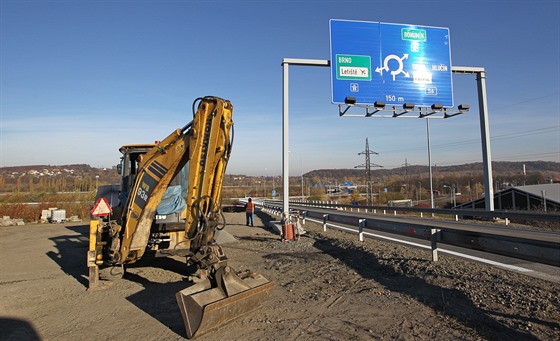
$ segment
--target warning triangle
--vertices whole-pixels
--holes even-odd
[[[92,216],[96,217],[100,217],[109,215],[112,211],[111,207],[109,205],[107,199],[102,197],[103,198],[99,198],[97,202],[91,211]]]

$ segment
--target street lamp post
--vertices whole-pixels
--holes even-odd
[[[266,186],[266,178],[267,168],[264,168],[265,172],[265,174],[263,178],[264,190],[264,199],[268,198],[267,197]]]
[[[301,153],[297,153],[296,151],[296,154],[299,154],[300,158],[301,177],[301,198],[303,201],[304,195],[304,182],[303,165],[303,157]],[[292,151],[288,151],[289,154],[293,153]]]
[[[301,194],[302,200],[303,202],[304,194],[304,184],[303,167],[303,159],[301,155],[300,154],[301,168]]]
[[[454,207],[456,206],[455,189],[455,185],[450,186],[446,185],[442,186],[445,188],[449,188],[450,192],[450,199],[452,200],[453,206]]]
[[[453,207],[457,206],[456,205],[456,194],[455,185],[452,185],[452,193]]]
[[[427,137],[428,156],[429,170],[429,175],[430,195],[430,206],[433,210],[434,206],[433,185],[433,176],[432,171],[431,156],[430,135],[430,128],[429,123],[430,119],[426,117]]]

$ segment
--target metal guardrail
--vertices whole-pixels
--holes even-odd
[[[339,204],[335,202],[313,202],[303,201],[301,202],[290,202],[290,205],[295,205],[307,207],[320,207],[334,209],[340,209],[354,211],[374,212],[379,211],[390,211],[404,213],[410,213],[450,215],[458,217],[471,217],[489,219],[493,219],[498,218],[512,220],[539,221],[554,222],[560,224],[560,213],[556,212],[528,212],[522,211],[500,210],[488,211],[480,209],[438,209],[411,207],[377,206],[369,206],[347,205]],[[272,203],[279,203],[276,201],[265,201]]]
[[[431,241],[432,259],[437,262],[437,253],[438,243],[442,243],[531,261],[560,267],[560,233],[537,231],[524,231],[502,228],[489,229],[485,226],[473,225],[469,228],[458,226],[451,226],[447,221],[428,219],[410,219],[406,220],[392,218],[388,215],[375,215],[373,211],[403,211],[408,212],[412,211],[439,214],[459,214],[459,210],[428,209],[370,206],[366,209],[362,206],[323,204],[309,204],[293,203],[292,209],[299,211],[302,218],[310,217],[322,220],[325,231],[327,223],[337,223],[356,227],[361,240],[363,240],[364,230],[368,229],[406,236]],[[560,216],[551,214],[537,214],[520,212],[512,216],[506,215],[498,215],[504,218],[513,217],[522,219],[535,220],[556,221]],[[282,212],[282,202],[262,201],[262,207]],[[463,216],[475,211],[477,216],[496,218],[494,212],[481,212],[474,210],[460,210]],[[352,208],[352,212],[340,210],[344,208]]]

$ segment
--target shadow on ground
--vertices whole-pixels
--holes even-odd
[[[499,313],[478,308],[466,294],[459,290],[446,288],[431,284],[419,277],[409,276],[396,270],[390,265],[381,264],[380,260],[392,261],[394,259],[380,259],[365,250],[347,245],[343,247],[337,244],[337,239],[315,239],[314,246],[329,255],[340,260],[353,269],[365,279],[371,279],[381,284],[388,290],[406,295],[427,306],[441,314],[445,315],[474,330],[481,338],[486,339],[536,340],[535,336],[511,328],[494,319],[491,315],[499,315]]]
[[[154,282],[136,273],[142,271],[126,271],[123,280],[128,280],[142,285],[143,290],[126,298],[140,309],[162,323],[180,336],[185,337],[185,331],[180,311],[175,298],[175,293],[188,287],[189,283],[182,281],[163,283]],[[72,232],[64,235],[51,238],[57,251],[50,251],[46,254],[58,264],[63,272],[75,278],[84,288],[88,288],[87,252],[89,245],[89,225],[66,226]],[[147,255],[138,262],[127,266],[126,269],[157,268],[171,271],[183,275],[187,272],[186,262],[167,257],[157,258]],[[6,319],[0,319],[0,327],[4,336],[4,330],[11,330],[16,329],[26,333],[25,335],[31,335],[32,327],[25,328],[24,321],[6,321]],[[38,340],[38,338],[31,337],[20,340]],[[111,287],[104,290],[112,290]]]
[[[63,272],[73,277],[86,288],[88,287],[88,281],[87,276],[88,272],[87,265],[87,253],[89,245],[89,225],[74,225],[65,227],[74,233],[50,238],[57,250],[56,252],[52,251],[47,252],[47,256],[49,257],[58,264]]]
[[[0,341],[37,341],[41,340],[37,332],[30,322],[22,319],[6,318],[0,318]]]
[[[175,297],[176,293],[188,287],[193,284],[183,280],[162,283],[153,281],[141,275],[128,270],[123,278],[139,284],[144,288],[140,291],[127,297],[127,300],[152,317],[167,327],[172,331],[182,337],[186,337],[185,327],[183,323],[182,316]],[[187,271],[186,263],[169,257],[147,257],[141,259],[138,263],[132,264],[127,269],[157,268],[175,272],[176,274],[186,275]]]
[[[269,230],[267,231],[272,231],[272,228],[269,227],[270,222],[276,220],[268,214],[258,209],[257,209],[255,213],[255,216],[262,221],[264,229]]]

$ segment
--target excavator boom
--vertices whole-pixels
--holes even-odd
[[[231,268],[222,248],[215,242],[215,233],[225,225],[221,211],[221,191],[225,172],[231,151],[233,136],[232,106],[230,102],[216,97],[203,97],[193,103],[194,120],[181,129],[176,130],[163,140],[147,151],[135,156],[135,162],[130,161],[129,170],[121,186],[121,192],[127,199],[117,220],[92,220],[90,224],[90,247],[88,253],[90,288],[99,286],[99,266],[109,267],[112,271],[140,259],[148,248],[170,254],[184,255],[196,271],[187,275],[193,284],[175,295],[185,323],[187,337],[191,338],[208,332],[258,307],[274,285],[264,277],[250,271],[239,273]],[[188,184],[183,215],[183,229],[175,229],[169,225],[158,226],[154,220],[158,211],[158,207],[170,185],[185,169],[188,169]],[[129,148],[122,147],[126,153]]]
[[[142,257],[147,245],[154,216],[158,205],[171,181],[187,162],[187,154],[189,134],[185,133],[192,124],[192,122],[182,129],[178,129],[171,134],[143,156],[139,166],[140,170],[135,183],[131,191],[134,195],[129,196],[127,206],[125,230],[122,239],[119,258],[128,262],[133,262]]]

